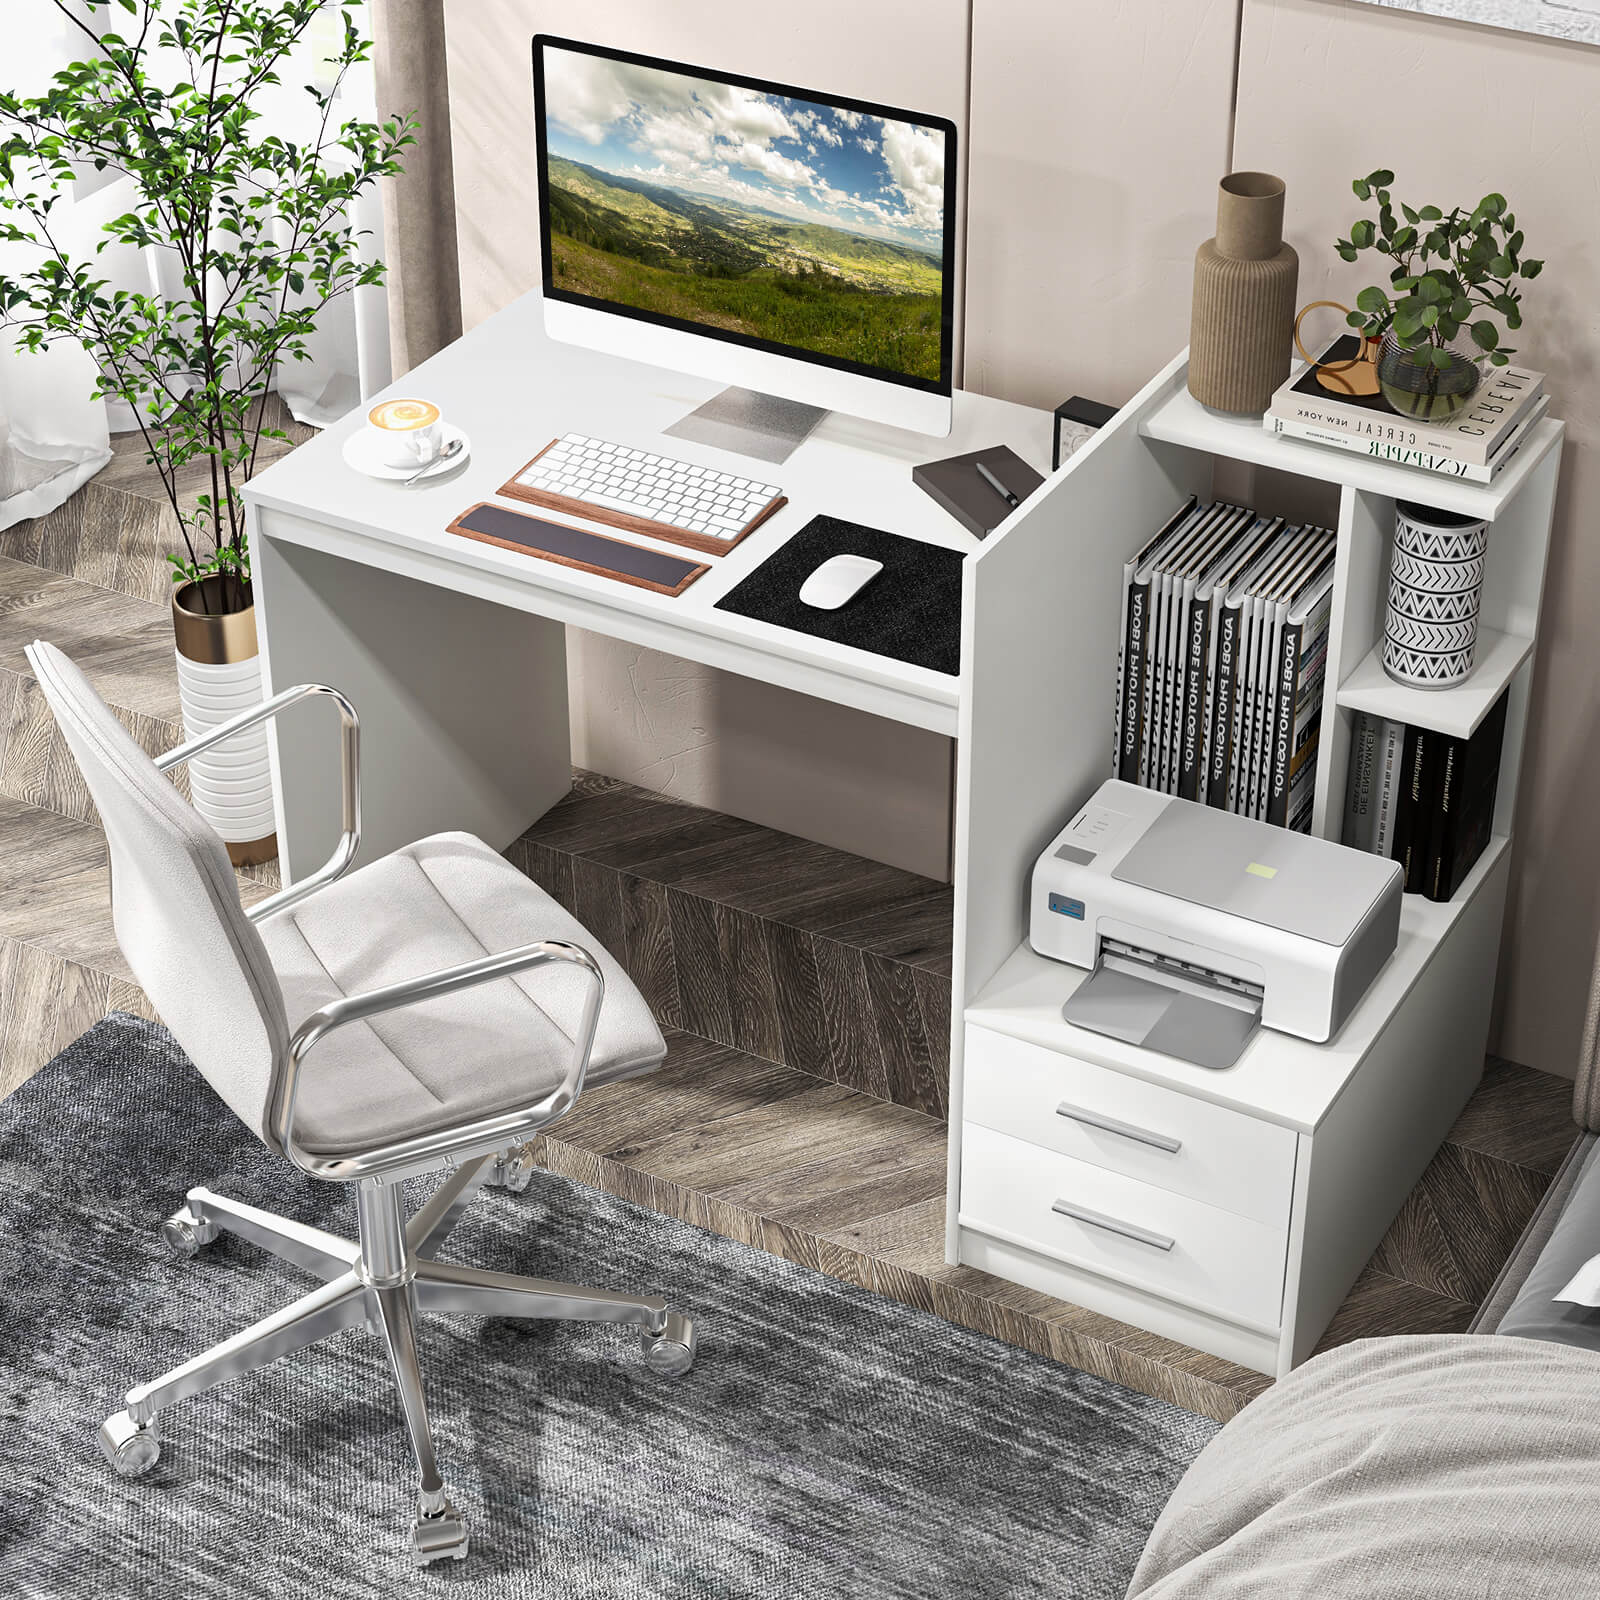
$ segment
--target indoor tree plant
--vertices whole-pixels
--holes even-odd
[[[1502,331],[1493,318],[1500,318],[1506,330],[1515,331],[1522,323],[1519,281],[1537,278],[1544,262],[1522,257],[1524,238],[1502,194],[1489,193],[1472,209],[1400,205],[1397,217],[1390,189],[1395,174],[1382,169],[1352,181],[1356,198],[1377,203],[1377,217],[1359,219],[1335,246],[1343,260],[1353,262],[1370,249],[1392,261],[1388,284],[1363,288],[1347,321],[1369,338],[1382,338],[1378,377],[1385,398],[1396,411],[1420,421],[1442,420],[1464,407],[1477,387],[1482,362],[1504,367],[1515,350],[1501,343]]]
[[[0,274],[0,315],[23,349],[41,349],[60,338],[80,341],[100,367],[96,394],[128,403],[177,523],[181,549],[172,555],[181,686],[205,668],[233,668],[228,685],[208,684],[208,700],[258,698],[249,554],[240,489],[254,467],[262,438],[283,436],[267,424],[266,396],[279,363],[302,358],[320,312],[337,294],[383,281],[382,264],[362,257],[350,203],[378,178],[399,172],[398,156],[415,139],[412,119],[334,122],[334,105],[348,73],[369,55],[356,0],[33,0],[52,8],[84,36],[83,58],[57,71],[44,94],[0,93],[0,242],[31,247],[26,270]],[[81,173],[91,170],[131,179],[132,205],[105,225],[105,240],[132,247],[169,269],[177,291],[161,295],[109,284],[94,256],[75,259],[62,241],[61,202]],[[318,84],[308,85],[315,135],[301,142],[265,128],[259,103],[324,14],[340,24]],[[236,860],[258,858],[273,842],[266,837],[229,847]],[[240,805],[219,776],[218,813]],[[190,779],[202,811],[203,775],[197,765]],[[186,724],[207,721],[186,702]],[[238,671],[241,650],[252,671]]]

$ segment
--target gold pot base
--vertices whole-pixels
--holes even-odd
[[[226,848],[230,861],[235,868],[259,866],[276,858],[278,853],[278,840],[275,832],[257,840],[241,842],[226,842]]]

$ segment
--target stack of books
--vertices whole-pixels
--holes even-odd
[[[1125,565],[1117,684],[1114,777],[1303,832],[1310,831],[1333,581],[1335,535],[1326,528],[1294,525],[1225,503],[1200,505],[1194,497]]]
[[[1303,368],[1278,390],[1264,419],[1264,427],[1277,434],[1346,450],[1448,477],[1486,484],[1494,481],[1516,458],[1528,434],[1548,408],[1544,374],[1510,365],[1488,371],[1468,407],[1445,422],[1419,422],[1394,412],[1382,395],[1343,397],[1329,393],[1319,382],[1315,365]],[[1320,365],[1354,359],[1360,340],[1352,334],[1334,341],[1317,360]]]
[[[1354,722],[1342,843],[1399,861],[1405,873],[1405,890],[1439,902],[1450,900],[1486,846],[1491,836],[1508,694],[1504,692],[1472,736],[1465,739],[1358,712]]]

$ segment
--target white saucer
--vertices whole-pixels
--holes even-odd
[[[409,478],[419,470],[416,466],[394,467],[382,462],[377,453],[378,441],[371,436],[364,426],[347,436],[342,451],[345,463],[356,471],[375,479],[398,482]],[[462,451],[447,461],[437,460],[416,479],[419,485],[427,482],[435,476],[448,473],[463,465],[470,456],[470,440],[461,428],[446,422],[441,424],[440,452],[458,438],[462,443]]]

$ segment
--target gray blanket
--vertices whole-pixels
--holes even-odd
[[[1215,1437],[1190,1468],[1151,1535],[1129,1590],[1129,1600],[1490,1600],[1575,1600],[1600,1593],[1600,1354],[1511,1337],[1442,1335],[1360,1341],[1316,1358],[1257,1400]]]

